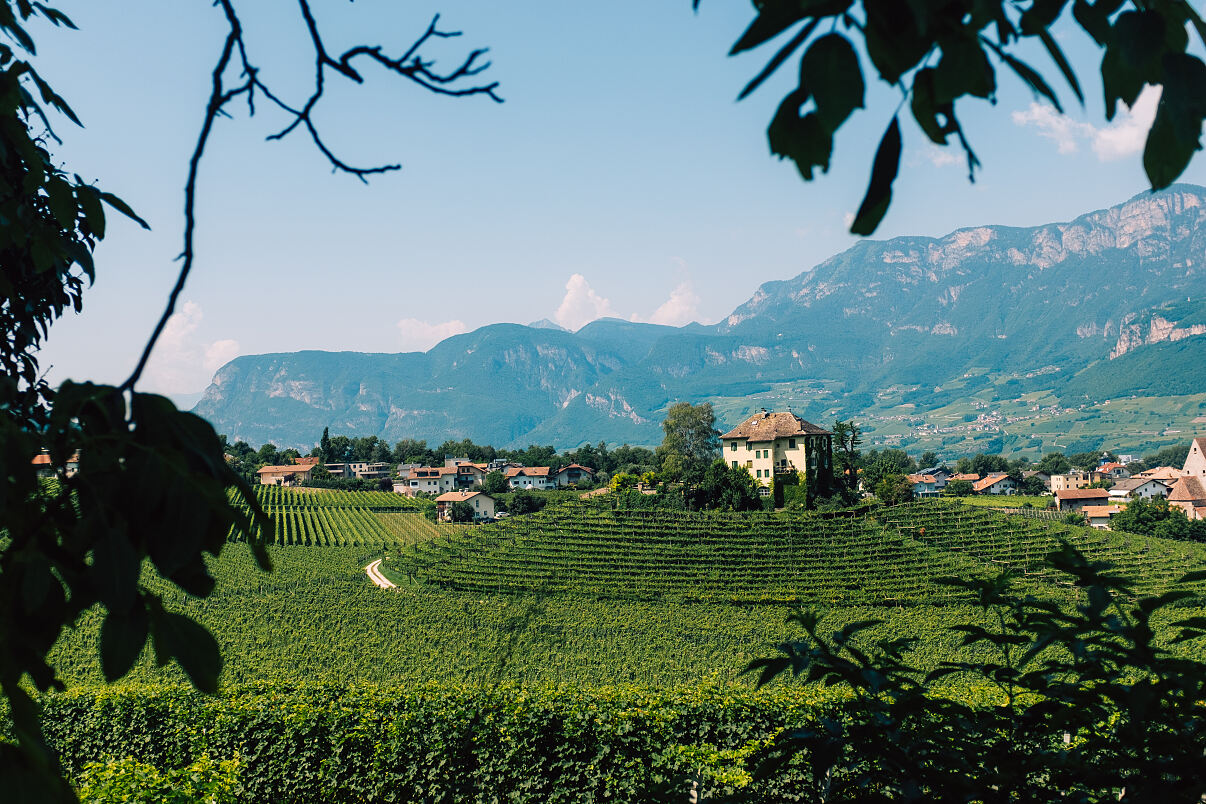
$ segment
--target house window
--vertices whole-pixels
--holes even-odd
[[[730,447],[731,451],[736,451],[737,449],[737,443],[736,441],[732,441],[731,443],[730,441]]]
[[[732,468],[737,470],[738,466],[738,461],[733,460],[735,461],[730,462],[732,463]]]
[[[788,445],[789,444],[789,449],[795,449],[797,445],[796,444],[796,440],[794,439],[789,439]]]
[[[753,449],[751,442],[747,442],[746,446],[746,450],[749,451]]]
[[[762,476],[762,471],[763,470],[760,469],[756,470],[756,477],[760,479]]]
[[[752,461],[747,461],[746,464],[746,468],[748,469],[752,469],[753,463]]]

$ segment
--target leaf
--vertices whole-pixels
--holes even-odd
[[[157,600],[152,600],[150,624],[158,661],[161,665],[172,659],[176,660],[198,690],[211,694],[216,693],[222,661],[218,645],[208,630],[188,617],[177,613],[164,611]]]
[[[1133,105],[1144,85],[1161,83],[1161,56],[1164,51],[1166,38],[1165,21],[1162,15],[1153,11],[1128,11],[1119,15],[1113,25],[1101,68],[1107,120],[1112,120],[1119,100],[1129,107]]]
[[[1084,96],[1073,69],[1056,42],[1047,30],[1043,29],[1037,34],[1065,78],[1080,104],[1084,106]]]
[[[799,114],[799,107],[802,102],[801,93],[797,91],[788,95],[780,105],[768,128],[768,141],[772,153],[778,156],[792,159],[804,180],[812,180],[814,166],[827,171],[832,150],[832,135],[826,131],[816,114],[811,112],[801,118]]]
[[[816,105],[818,118],[827,131],[834,133],[855,109],[864,108],[865,87],[857,54],[847,39],[839,34],[833,33],[818,38],[806,51],[801,61],[800,86],[809,89]]]
[[[1044,31],[1055,22],[1067,4],[1068,0],[1032,0],[1031,6],[1022,13],[1020,21],[1020,30],[1023,35],[1032,36]]]
[[[954,130],[951,123],[951,106],[947,104],[939,105],[935,99],[934,84],[934,68],[924,68],[915,73],[910,100],[910,107],[915,120],[932,142],[942,145],[947,144],[947,138]]]
[[[1040,95],[1047,98],[1059,113],[1063,114],[1063,109],[1056,95],[1039,73],[1025,63],[1002,50],[997,48],[997,54],[1013,71],[1023,82],[1027,84],[1036,95]]]
[[[890,84],[896,84],[902,75],[916,66],[931,51],[932,41],[918,31],[915,18],[907,4],[896,0],[864,0],[864,9],[866,13],[865,44],[869,57],[882,78]]]
[[[100,191],[98,195],[100,199],[119,212],[140,225],[143,229],[150,230],[149,224],[135,213],[124,201],[117,196],[111,193]]]
[[[894,116],[879,145],[874,160],[868,189],[849,231],[854,234],[867,237],[874,232],[885,215],[890,204],[892,193],[892,185],[898,173],[902,144],[898,117]]]
[[[807,24],[782,48],[774,55],[760,73],[746,85],[736,99],[740,101],[752,93],[772,74],[777,70],[788,57],[805,42],[819,24],[819,20],[814,19]]]
[[[1074,17],[1084,30],[1091,35],[1098,45],[1105,45],[1110,37],[1110,17],[1122,5],[1122,0],[1099,0],[1095,3],[1090,4],[1087,0],[1075,0],[1073,7],[1073,13]]]
[[[100,649],[102,670],[107,681],[112,682],[126,675],[141,653],[146,643],[148,634],[148,620],[145,607],[141,603],[126,612],[109,611],[102,625],[100,636]]]
[[[1164,59],[1164,89],[1145,145],[1143,164],[1153,190],[1163,189],[1177,179],[1186,168],[1194,153],[1201,149],[1202,122],[1206,115],[1206,64],[1194,56],[1179,53],[1166,55]]]
[[[103,527],[103,531],[95,537],[90,575],[100,601],[112,611],[126,612],[134,601],[138,586],[140,557],[133,547],[124,528],[112,527]]]
[[[74,190],[80,207],[83,211],[88,227],[97,239],[103,239],[105,232],[106,222],[104,210],[99,198],[99,192],[95,188],[81,183],[77,178],[77,185]]]
[[[942,106],[966,94],[984,98],[992,96],[996,88],[994,71],[978,39],[972,34],[946,38],[942,44],[942,56],[933,74],[933,92],[936,105]]]

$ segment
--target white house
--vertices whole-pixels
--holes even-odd
[[[550,467],[513,467],[505,470],[504,475],[510,488],[517,489],[540,490],[546,490],[554,487],[555,481],[551,473]]]
[[[564,467],[559,470],[555,477],[555,482],[558,487],[566,487],[572,485],[576,486],[585,482],[593,482],[594,478],[594,471],[590,468],[575,463]]]
[[[1111,500],[1150,499],[1156,497],[1168,497],[1171,490],[1171,484],[1157,480],[1139,477],[1133,477],[1117,481],[1108,491]]]
[[[990,473],[982,479],[973,483],[973,489],[978,494],[1003,495],[1012,495],[1017,493],[1018,487],[1016,482],[1005,473]]]
[[[907,475],[907,478],[912,485],[914,497],[919,498],[937,497],[940,493],[940,489],[937,478],[928,474],[919,473]]]
[[[452,507],[454,503],[465,502],[474,507],[474,521],[493,520],[495,516],[495,501],[491,496],[483,492],[462,491],[448,492],[436,497],[437,511],[437,518],[441,521],[452,521]]]
[[[789,411],[770,413],[763,409],[721,437],[723,457],[733,468],[746,468],[760,486],[769,487],[776,473],[808,473],[817,479],[822,489],[832,484],[832,432],[806,421]]]

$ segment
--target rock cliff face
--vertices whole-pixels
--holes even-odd
[[[863,242],[790,280],[768,282],[717,326],[675,328],[604,320],[574,332],[500,324],[448,339],[425,354],[373,355],[312,352],[241,357],[221,369],[196,409],[232,438],[310,445],[326,425],[334,432],[434,439],[469,437],[498,444],[553,443],[559,447],[603,439],[647,444],[659,441],[661,415],[669,401],[758,394],[776,382],[818,378],[837,384],[855,401],[891,385],[933,387],[983,369],[1040,382],[1056,391],[1080,372],[1076,393],[1084,395],[1104,386],[1093,366],[1126,356],[1127,390],[1160,389],[1158,361],[1141,359],[1145,351],[1206,337],[1206,188],[1180,186],[1063,222],[1025,229],[982,225],[938,238],[909,237]]]

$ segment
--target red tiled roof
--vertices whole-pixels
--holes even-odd
[[[833,435],[830,431],[806,421],[790,412],[779,412],[771,413],[760,411],[747,419],[735,428],[721,436],[722,439],[746,439],[752,442],[772,441],[779,438],[809,435]]]
[[[1170,502],[1195,502],[1201,500],[1206,500],[1206,488],[1200,478],[1185,475],[1176,481],[1168,498]]]
[[[935,478],[931,475],[915,474],[911,474],[906,477],[910,483],[916,484],[920,483],[929,484],[935,484],[936,482]]]
[[[588,473],[593,474],[594,470],[589,467],[583,466],[575,463],[564,467],[560,469],[559,473],[575,469]]]
[[[51,465],[51,460],[49,454],[39,454],[32,459],[31,464],[36,465],[44,465],[48,466]]]
[[[319,464],[320,458],[316,456],[311,457],[299,457],[294,460],[295,464],[303,466],[313,466]]]
[[[1108,517],[1122,510],[1121,507],[1112,505],[1103,505],[1099,506],[1085,506],[1081,509],[1086,516],[1091,518],[1096,517]]]
[[[532,477],[538,477],[542,476],[547,477],[550,473],[550,467],[545,466],[543,467],[531,467],[509,468],[505,471],[505,477],[510,478],[522,475]]]
[[[290,465],[265,466],[257,470],[257,474],[279,474],[298,473],[302,474],[310,472],[314,467],[292,464]]]
[[[980,480],[980,475],[977,473],[963,473],[950,476],[950,480],[965,480],[974,482]]]
[[[991,473],[979,481],[973,484],[973,489],[978,492],[989,488],[1004,480],[1008,479],[1007,473]]]
[[[451,491],[443,494],[435,498],[436,503],[445,502],[455,502],[466,501],[476,496],[490,497],[483,492],[467,491]]]
[[[1096,489],[1067,489],[1056,491],[1055,496],[1061,500],[1098,499],[1108,499],[1109,495],[1108,490],[1098,488]]]

